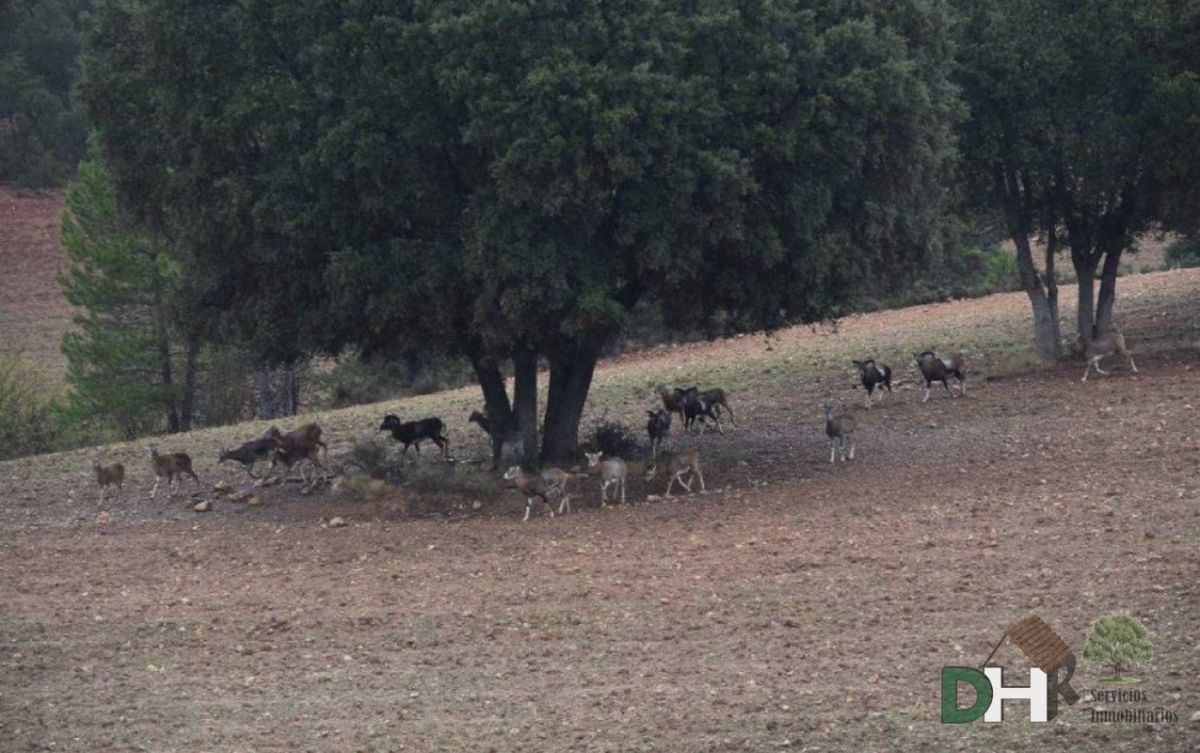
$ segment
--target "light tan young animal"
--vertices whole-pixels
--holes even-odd
[[[835,456],[840,456],[844,463],[847,459],[854,459],[855,445],[852,435],[856,428],[856,420],[853,415],[846,413],[838,415],[833,405],[826,405],[826,433],[831,442],[830,463],[835,462]]]
[[[698,478],[700,485],[700,491],[706,491],[705,483],[702,472],[698,450],[694,447],[680,449],[667,455],[649,468],[646,475],[647,480],[665,476],[669,478],[668,486],[664,496],[670,499],[673,486],[676,481],[690,494],[692,490],[692,485]],[[684,475],[688,475],[688,481],[684,480]]]
[[[93,464],[97,482],[100,488],[100,495],[99,502],[103,503],[107,486],[116,486],[118,490],[118,500],[123,494],[123,482],[125,473],[123,464],[119,463],[115,463],[106,467],[97,462]]]
[[[626,494],[627,467],[625,461],[618,457],[603,457],[603,452],[590,453],[584,452],[588,462],[589,472],[598,473],[601,483],[601,507],[605,507],[608,501],[607,491],[610,486],[614,486],[613,502],[616,502],[616,495],[619,490],[621,503],[626,504]]]
[[[151,444],[149,448],[149,452],[155,477],[155,482],[151,495],[151,500],[156,499],[157,490],[162,479],[166,478],[168,482],[168,499],[171,494],[174,481],[176,476],[190,475],[198,485],[199,481],[192,468],[192,462],[189,456],[182,452],[159,454],[156,445]]]
[[[504,479],[514,481],[517,487],[526,497],[526,506],[523,521],[528,521],[534,504],[534,500],[540,498],[548,508],[551,518],[555,513],[554,508],[550,501],[550,496],[556,494],[560,497],[558,512],[562,514],[564,510],[570,511],[569,498],[566,492],[566,484],[571,475],[557,468],[548,468],[538,473],[532,473],[524,470],[519,466],[511,466],[504,475]]]
[[[1100,368],[1099,364],[1101,359],[1113,353],[1126,357],[1133,372],[1137,374],[1138,370],[1132,355],[1126,349],[1124,337],[1119,333],[1113,330],[1089,341],[1081,337],[1079,343],[1084,356],[1087,362],[1081,382],[1086,382],[1090,370],[1094,367],[1098,373],[1106,375],[1109,373]]]

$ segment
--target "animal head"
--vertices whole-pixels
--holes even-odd
[[[657,461],[648,466],[644,475],[644,480],[652,480],[659,475],[659,467]]]
[[[936,358],[935,353],[931,350],[926,350],[919,353],[914,354],[914,358],[918,364],[926,360]]]
[[[585,456],[587,460],[589,468],[596,467],[599,465],[603,452],[596,452],[594,453],[585,451]]]
[[[282,438],[282,434],[278,428],[274,426],[271,426],[264,435],[264,438],[268,438],[278,440]]]
[[[400,425],[399,417],[393,414],[387,414],[379,428],[380,431],[385,431],[390,430]]]
[[[468,421],[481,424],[486,420],[485,416],[479,411],[473,411],[470,415]]]
[[[93,467],[95,471],[99,472],[101,469],[101,464],[98,462],[94,462]]]
[[[503,477],[506,480],[512,480],[516,478],[521,474],[521,470],[520,466],[513,465],[505,473]]]
[[[825,414],[827,419],[832,419],[835,415],[836,411],[835,406],[831,404],[827,404],[825,407]]]
[[[158,452],[156,444],[150,444],[148,447],[148,455],[153,458],[158,456]]]
[[[229,456],[229,451],[225,447],[221,447],[219,451],[218,458],[218,462],[221,463],[225,462]]]
[[[862,360],[852,359],[852,363],[856,366],[860,373],[865,373],[870,368],[875,366],[875,362],[873,358],[867,358]]]

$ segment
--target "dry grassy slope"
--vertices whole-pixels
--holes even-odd
[[[65,362],[59,349],[59,341],[70,324],[71,312],[61,295],[54,276],[65,263],[65,255],[59,243],[62,196],[56,192],[30,194],[22,193],[0,186],[0,353],[21,353],[39,366],[53,386],[61,383],[65,370]]]
[[[1040,367],[1030,353],[1030,312],[1024,293],[1011,293],[855,316],[842,320],[836,328],[793,327],[768,336],[750,335],[713,342],[651,348],[602,362],[597,369],[582,428],[601,416],[624,421],[642,433],[646,409],[657,405],[654,387],[657,383],[719,385],[731,393],[734,409],[749,400],[739,415],[749,422],[776,409],[771,401],[781,392],[787,393],[788,412],[804,405],[796,420],[819,426],[821,402],[860,399],[849,358],[870,355],[893,366],[899,386],[912,388],[917,377],[911,354],[926,348],[965,354],[973,382]],[[1116,321],[1135,352],[1200,344],[1200,269],[1139,275],[1120,280]],[[383,414],[395,413],[407,420],[436,414],[446,421],[453,452],[460,461],[483,460],[488,452],[482,433],[465,419],[482,404],[477,386],[354,408],[308,414],[286,424],[315,420],[324,425],[333,455],[343,454],[359,439],[379,437],[378,426]],[[89,448],[0,465],[0,476],[11,474],[48,479],[89,466],[93,457],[143,465],[145,440],[102,448]],[[197,470],[213,469],[218,449],[261,435],[268,423],[250,422],[159,439],[164,448],[187,450],[197,459]],[[1064,332],[1074,317],[1073,288],[1062,290]]]

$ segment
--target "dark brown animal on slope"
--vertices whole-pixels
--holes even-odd
[[[327,446],[321,439],[323,431],[317,423],[310,423],[301,426],[285,434],[279,431],[277,427],[271,427],[263,439],[274,440],[276,444],[271,459],[272,470],[281,463],[289,470],[298,464],[308,460],[314,467],[311,480],[304,473],[305,467],[301,465],[301,480],[310,485],[316,481],[316,468],[322,468],[320,461],[320,451],[324,450],[327,458],[328,453]]]
[[[279,446],[279,440],[272,436],[267,436],[262,438],[248,441],[233,450],[221,449],[218,458],[219,463],[233,461],[242,464],[248,474],[252,478],[259,478],[254,473],[254,468],[257,463],[271,460],[274,452]]]
[[[1107,375],[1109,373],[1102,370],[1099,364],[1101,359],[1114,353],[1126,357],[1133,372],[1138,373],[1132,354],[1126,350],[1124,337],[1116,331],[1106,333],[1089,341],[1079,337],[1079,344],[1086,361],[1085,371],[1081,381],[1086,383],[1090,369],[1094,368],[1098,373]]]
[[[670,414],[677,414],[682,422],[685,418],[684,413],[684,405],[687,395],[699,392],[695,386],[684,389],[679,388],[669,389],[664,385],[660,384],[655,388],[658,394],[666,411]]]
[[[831,442],[830,463],[835,462],[835,456],[840,456],[843,461],[854,458],[855,446],[854,440],[852,435],[856,428],[856,420],[853,415],[846,413],[838,414],[833,405],[826,405],[826,433]]]
[[[390,414],[385,417],[380,427],[379,431],[390,431],[394,439],[404,445],[401,457],[405,456],[410,446],[415,444],[418,454],[420,441],[430,440],[438,445],[442,452],[443,458],[448,457],[448,441],[444,435],[444,424],[440,418],[431,417],[411,422],[401,422],[398,416]]]
[[[170,496],[175,477],[189,475],[199,485],[199,480],[192,468],[192,461],[186,453],[179,452],[162,455],[158,453],[157,446],[152,444],[149,448],[149,452],[155,477],[155,483],[152,490],[151,499],[156,499],[157,490],[162,479],[166,478],[168,482],[168,499]]]
[[[100,488],[100,503],[104,501],[106,487],[115,486],[118,488],[118,500],[123,494],[123,484],[125,472],[124,465],[118,462],[106,467],[101,466],[97,461],[93,466],[98,484]]]
[[[966,365],[964,359],[958,355],[947,358],[937,357],[933,351],[928,350],[914,355],[916,362],[925,382],[923,402],[928,401],[932,382],[938,381],[942,382],[944,388],[953,398],[954,394],[948,383],[951,376],[958,381],[961,396],[966,394]]]
[[[873,399],[874,393],[878,391],[882,401],[884,387],[890,393],[892,389],[891,381],[892,371],[887,365],[876,363],[874,359],[868,358],[863,360],[852,360],[859,372],[864,388],[867,392],[866,405],[870,409]]]
[[[664,440],[669,436],[671,427],[671,414],[665,410],[647,411],[648,416],[647,431],[651,444],[652,459],[657,458],[657,450]]]
[[[285,434],[272,425],[264,435],[264,439],[274,439],[278,444],[280,449],[286,450],[290,447],[298,445],[313,445],[325,451],[326,457],[328,453],[327,445],[322,441],[323,429],[318,423],[307,423]]]
[[[709,403],[698,392],[687,395],[684,401],[684,427],[685,433],[690,433],[697,424],[702,435],[710,419],[714,422],[719,432],[723,434],[723,428],[715,405]]]

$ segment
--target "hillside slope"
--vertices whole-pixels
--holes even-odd
[[[1200,748],[1200,692],[1191,680],[1200,672],[1200,447],[1195,386],[1200,367],[1200,270],[1123,279],[1117,316],[1141,367],[1078,383],[1083,364],[1027,369],[1028,305],[1019,293],[849,318],[836,331],[796,328],[776,334],[629,354],[600,368],[589,413],[640,422],[655,382],[718,384],[730,389],[740,428],[685,440],[701,447],[709,493],[645,502],[665,485],[631,479],[628,506],[599,510],[596,482],[578,480],[573,515],[519,522],[520,496],[466,460],[484,455],[483,441],[464,419],[479,397],[469,389],[321,415],[336,464],[355,440],[373,437],[382,413],[445,416],[459,464],[442,464],[428,453],[409,465],[412,483],[367,499],[326,488],[302,497],[293,484],[262,491],[260,507],[222,501],[206,515],[190,511],[190,487],[171,501],[149,501],[150,480],[143,445],[115,446],[0,463],[0,646],[0,734],[13,750],[601,751],[962,750],[1182,751]],[[1079,654],[1093,619],[1116,610],[1131,610],[1153,634],[1155,663],[1138,674],[1147,704],[1178,714],[1176,723],[1107,724],[1091,722],[1092,698],[1103,672],[1081,664],[1072,683],[1085,698],[1049,725],[1030,725],[1019,702],[1003,725],[939,725],[939,667],[980,663],[1007,626],[1031,613],[1043,617]],[[823,402],[860,403],[848,359],[868,352],[893,364],[902,384],[880,407],[859,410],[859,456],[831,466],[820,420]],[[973,369],[967,398],[922,401],[910,359],[922,347],[965,352]],[[203,482],[240,479],[214,463],[218,445],[261,432],[259,424],[164,438],[163,446],[192,452]],[[98,507],[88,468],[92,457],[125,460],[130,476],[125,497]],[[1010,644],[996,656],[1022,682],[1024,659]]]
[[[62,297],[54,275],[65,265],[66,257],[59,242],[62,199],[61,193],[20,193],[0,185],[0,354],[21,353],[39,366],[51,384],[61,383],[65,373],[65,362],[58,345],[71,322],[71,310]]]

